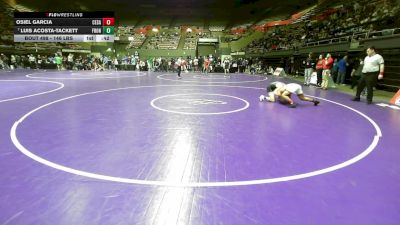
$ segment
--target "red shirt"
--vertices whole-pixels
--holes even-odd
[[[334,61],[332,57],[330,57],[324,60],[323,69],[330,69],[332,68],[333,64]]]
[[[204,61],[204,65],[207,69],[209,67],[210,61],[209,60],[206,60]]]
[[[319,70],[323,69],[323,65],[325,64],[325,59],[322,59],[318,60],[318,61],[316,65],[316,69]]]

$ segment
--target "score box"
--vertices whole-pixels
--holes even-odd
[[[96,41],[94,42],[114,42],[114,36],[112,35],[95,35],[96,37]]]
[[[114,35],[14,35],[14,42],[114,42],[115,38]]]
[[[102,22],[103,20],[103,26],[114,26],[115,21],[114,18],[103,18]]]
[[[114,34],[114,27],[112,26],[103,26],[103,34]]]

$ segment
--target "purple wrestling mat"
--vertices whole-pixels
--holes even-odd
[[[295,110],[278,103],[259,102],[258,96],[265,93],[265,87],[272,81],[292,82],[284,78],[233,74],[229,77],[219,74],[182,73],[182,80],[172,73],[160,73],[125,71],[93,72],[87,71],[18,71],[14,72],[0,72],[0,180],[0,224],[42,225],[101,224],[121,224],[243,225],[264,224],[283,225],[355,225],[398,225],[400,220],[400,155],[399,147],[400,127],[400,110],[374,105],[350,101],[352,96],[332,90],[323,91],[314,87],[303,87],[304,94],[320,99],[319,107],[292,97],[299,104]]]

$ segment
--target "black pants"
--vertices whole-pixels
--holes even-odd
[[[178,66],[178,77],[180,77],[181,71],[181,66]]]
[[[357,86],[359,78],[361,77],[359,76],[353,75],[351,78],[351,89],[352,89],[356,86]]]
[[[338,71],[336,70],[337,71],[332,71],[332,75],[331,73],[332,77],[332,80],[338,84],[340,83],[336,81],[338,76]],[[343,83],[344,85],[344,82]]]
[[[321,86],[322,80],[322,71],[324,70],[320,69],[319,69],[315,72],[317,72],[317,85],[320,86]]]
[[[356,97],[360,98],[361,93],[366,86],[367,88],[367,100],[368,102],[372,102],[373,94],[373,87],[376,85],[378,76],[379,75],[379,71],[374,72],[364,73],[363,73],[358,83],[356,95]]]

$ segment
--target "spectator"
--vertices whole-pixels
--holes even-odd
[[[322,73],[323,78],[322,78],[323,80],[321,85],[322,89],[327,90],[329,83],[329,79],[331,75],[331,70],[333,63],[334,60],[333,59],[331,56],[332,55],[328,53],[326,56],[326,57],[323,64],[323,75]]]
[[[345,84],[346,68],[348,65],[347,61],[348,57],[349,56],[345,56],[339,61],[338,66],[338,76],[335,83],[344,85]]]
[[[316,66],[317,78],[317,86],[320,87],[321,87],[322,79],[322,73],[325,60],[323,57],[322,53],[317,60]]]
[[[354,63],[353,69],[351,73],[351,89],[352,89],[356,86],[357,86],[358,81],[360,78],[362,74],[363,65],[364,61],[360,58],[361,59],[356,59]]]
[[[315,65],[314,59],[313,61],[312,57],[312,53],[309,53],[308,57],[303,63],[305,67],[304,78],[304,85],[309,85],[311,80],[311,76],[313,72],[313,69]]]

